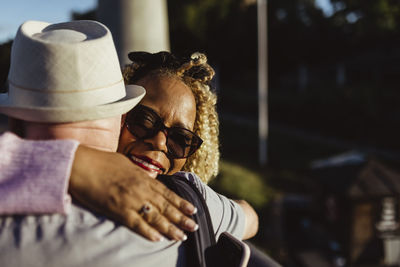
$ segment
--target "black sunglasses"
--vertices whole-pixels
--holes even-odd
[[[186,158],[192,155],[202,144],[203,140],[190,130],[180,127],[166,127],[158,114],[152,109],[143,105],[137,105],[134,109],[129,112],[126,117],[125,124],[130,133],[139,139],[145,139],[154,137],[159,131],[163,131],[166,135],[166,144],[169,156],[173,158]]]

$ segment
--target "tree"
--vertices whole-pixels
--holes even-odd
[[[334,19],[341,22],[343,24],[353,24],[359,34],[377,34],[382,35],[395,32],[399,29],[400,23],[400,2],[391,0],[331,0],[334,5],[340,7],[338,11],[334,14]]]
[[[6,85],[8,73],[10,65],[10,59],[12,40],[7,42],[0,45],[0,93],[2,93],[6,91]]]
[[[250,69],[255,70],[257,66],[257,36],[256,9],[254,4],[245,4],[245,1],[229,0],[184,0],[179,1],[168,1],[168,5],[171,37],[171,48],[173,52],[178,53],[198,50],[204,52],[208,55],[211,62],[219,66],[221,79],[227,78],[233,79],[243,77],[243,72]]]

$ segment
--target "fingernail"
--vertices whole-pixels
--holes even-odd
[[[184,241],[188,238],[187,237],[182,231],[177,230],[176,233],[177,238],[178,236],[178,240]]]
[[[192,220],[188,220],[186,221],[185,222],[185,227],[192,231],[196,231],[197,230],[199,226],[193,221]]]
[[[188,204],[184,206],[185,212],[191,214],[191,215],[197,213],[197,208],[191,205]]]
[[[153,236],[153,240],[157,242],[163,241],[164,239],[164,237],[160,234],[158,233],[154,233]]]

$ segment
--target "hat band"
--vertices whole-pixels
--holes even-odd
[[[15,85],[12,83],[9,84],[9,103],[14,106],[49,107],[70,107],[75,108],[93,106],[101,105],[111,103],[120,100],[126,96],[126,92],[123,80],[121,80],[116,83],[109,85],[105,87],[85,89],[86,90],[49,90],[25,88]]]
[[[87,89],[69,90],[61,90],[47,89],[43,89],[29,88],[17,85],[8,79],[8,83],[13,86],[13,88],[17,88],[21,90],[33,91],[37,92],[56,93],[69,93],[84,92],[101,89],[105,88],[109,88],[122,82],[123,82],[123,79],[120,80],[110,85],[100,87]]]

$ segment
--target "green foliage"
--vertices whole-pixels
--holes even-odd
[[[266,183],[263,179],[259,171],[251,170],[241,165],[228,161],[220,161],[220,173],[218,177],[212,181],[210,185],[218,191],[233,198],[240,199],[244,199],[256,208],[263,208],[273,196],[274,192]]]
[[[207,34],[212,27],[219,27],[219,25],[224,22],[231,13],[234,8],[234,4],[240,2],[233,0],[221,0],[217,1],[213,0],[204,0],[200,1],[196,0],[187,0],[183,1],[168,1],[169,9],[169,17],[172,18],[170,22],[172,29],[184,29],[187,31],[192,33],[194,37],[202,42],[207,42]]]
[[[71,16],[72,20],[97,20],[97,17],[96,10],[91,10],[82,13],[74,11],[71,12]]]
[[[231,74],[238,74],[246,70],[256,68],[257,53],[256,40],[257,42],[256,14],[256,10],[254,5],[247,6],[243,5],[243,1],[233,0],[221,0],[217,1],[213,0],[191,0],[168,1],[169,22],[170,30],[171,50],[175,53],[183,53],[197,51],[205,52],[213,65],[218,65],[221,75],[229,76],[229,78],[237,76]]]
[[[336,17],[340,17],[344,18],[350,14],[356,14],[359,18],[353,25],[355,31],[359,34],[364,34],[368,35],[371,34],[394,33],[399,30],[400,22],[400,2],[391,0],[332,0],[332,2],[336,4],[340,3],[344,8],[338,12],[337,11]],[[348,24],[352,24],[352,22],[341,19]]]
[[[190,32],[192,32],[204,43],[207,39],[207,35],[206,35],[209,30],[210,24],[218,24],[222,22],[229,14],[230,5],[235,1],[229,0],[214,1],[212,0],[204,0],[202,1],[185,1],[185,4],[183,5],[182,20]]]

